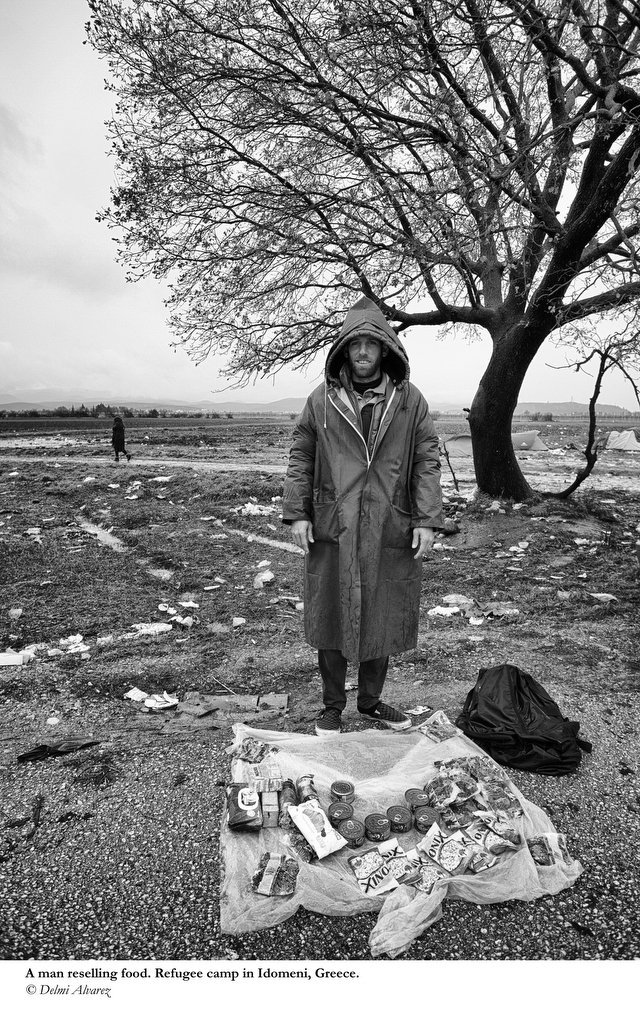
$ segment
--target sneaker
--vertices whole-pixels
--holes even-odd
[[[379,701],[377,705],[370,709],[362,710],[358,709],[360,715],[369,720],[396,731],[402,731],[409,728],[412,724],[411,719],[391,706]]]
[[[341,729],[341,713],[338,709],[332,708],[324,708],[320,713],[316,722],[315,728],[316,734],[320,736],[340,733]]]

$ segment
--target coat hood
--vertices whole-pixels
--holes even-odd
[[[396,385],[409,378],[409,364],[407,354],[400,340],[375,303],[367,297],[362,297],[348,312],[337,339],[330,349],[327,357],[325,371],[327,383],[341,383],[341,371],[347,359],[347,346],[357,335],[366,334],[388,346],[388,351],[382,360],[382,368]]]

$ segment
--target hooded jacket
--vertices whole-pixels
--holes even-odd
[[[363,298],[350,310],[326,360],[325,379],[310,395],[293,434],[283,499],[283,522],[306,519],[313,523],[314,541],[305,560],[304,616],[306,641],[320,649],[339,649],[349,661],[365,661],[410,649],[417,643],[422,561],[413,559],[412,530],[416,527],[442,527],[442,517],[438,439],[424,397],[409,381],[409,361],[400,340],[371,300]],[[369,335],[389,346],[381,364],[388,379],[382,415],[375,438],[366,445],[347,361],[347,344],[360,333]]]

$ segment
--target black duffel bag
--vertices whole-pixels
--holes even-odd
[[[581,763],[582,751],[591,752],[592,744],[578,738],[580,723],[565,718],[555,702],[541,685],[527,673],[509,663],[479,670],[477,683],[468,694],[462,711],[455,724],[471,739],[481,747],[498,763],[521,770],[550,775],[563,775],[575,772]]]

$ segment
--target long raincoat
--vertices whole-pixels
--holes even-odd
[[[315,539],[305,560],[304,615],[306,640],[317,649],[339,649],[350,662],[366,661],[414,648],[417,642],[422,562],[413,558],[412,528],[442,526],[442,513],[438,440],[425,398],[409,380],[409,361],[401,342],[373,302],[362,298],[349,312],[326,361],[325,381],[311,393],[295,429],[283,494],[283,521],[311,520]],[[349,342],[361,333],[372,336],[389,346],[381,368],[388,377],[382,418],[374,435],[366,443],[346,357]]]

